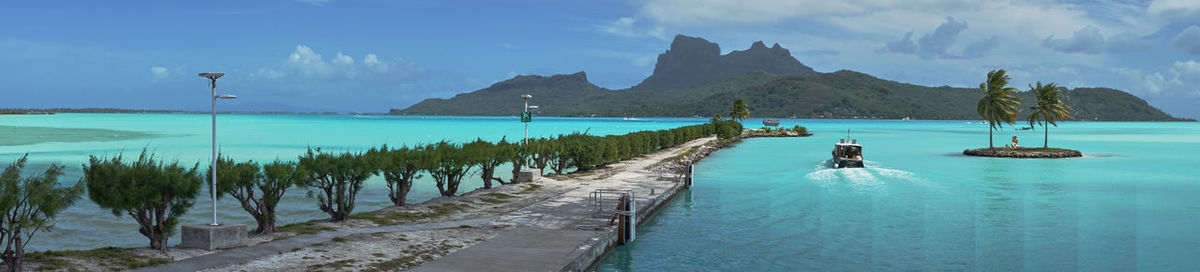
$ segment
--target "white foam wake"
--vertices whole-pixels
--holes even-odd
[[[824,162],[816,166],[813,171],[806,175],[807,179],[816,183],[821,186],[829,188],[836,187],[847,187],[859,190],[874,190],[886,185],[888,182],[901,181],[906,181],[911,182],[919,180],[914,173],[902,170],[885,168],[880,164],[870,161],[865,161],[866,168],[841,168],[843,169],[830,168],[828,162]]]

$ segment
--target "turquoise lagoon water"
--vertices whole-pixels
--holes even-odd
[[[1070,159],[1014,159],[962,157],[963,148],[987,146],[987,129],[978,121],[802,121],[817,134],[811,138],[754,138],[718,152],[697,165],[695,187],[683,193],[638,230],[637,241],[612,252],[599,264],[598,271],[1025,271],[1200,271],[1200,137],[1198,123],[1064,123],[1050,131],[1051,145],[1082,150],[1086,157]],[[865,146],[868,169],[830,169],[825,166],[832,144],[849,129]],[[1024,146],[1041,146],[1043,132],[1003,130],[996,135],[997,145],[1018,134]]]
[[[0,166],[6,165],[25,153],[30,153],[30,170],[40,170],[50,163],[59,163],[68,167],[61,182],[72,184],[81,177],[81,166],[90,155],[109,156],[124,154],[135,157],[144,147],[156,151],[160,157],[190,164],[198,162],[205,170],[210,159],[210,116],[202,114],[60,114],[45,116],[0,116]],[[218,119],[218,140],[223,152],[239,160],[293,160],[310,146],[336,150],[362,151],[381,144],[408,145],[443,141],[466,142],[480,138],[495,142],[504,137],[511,141],[523,138],[524,128],[517,117],[433,117],[306,115],[220,115]],[[137,232],[137,224],[128,216],[116,217],[87,200],[83,200],[59,216],[54,232],[40,233],[29,246],[34,250],[57,249],[87,249],[108,246],[147,246],[149,242]],[[530,136],[550,136],[585,130],[594,135],[621,134],[633,131],[665,129],[706,122],[698,118],[645,119],[602,118],[537,118],[529,127]],[[316,208],[315,200],[305,198],[303,189],[292,189],[281,203],[278,211],[280,224],[328,218]],[[372,211],[389,205],[383,179],[378,177],[369,180],[359,196],[356,211]],[[206,186],[195,205],[181,220],[181,225],[211,222],[211,203]],[[253,226],[253,221],[232,198],[218,200],[218,216],[222,222],[242,222]],[[419,202],[438,196],[431,179],[417,180],[408,201]],[[460,193],[483,186],[477,177],[467,177],[460,188]],[[169,243],[178,244],[177,234]],[[507,173],[508,169],[500,169],[498,173]]]

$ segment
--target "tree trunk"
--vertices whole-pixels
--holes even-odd
[[[18,272],[23,270],[23,260],[24,254],[23,247],[20,245],[23,243],[19,232],[11,233],[13,240],[10,246],[14,246],[14,250],[9,252],[5,252],[3,259],[4,262],[7,267],[7,271],[14,272]]]
[[[484,187],[482,188],[487,189],[491,189],[492,187],[492,177],[494,174],[494,167],[489,167],[485,165],[485,166],[481,168],[481,177],[483,181]]]
[[[1044,131],[1045,134],[1044,139],[1044,148],[1048,148],[1048,130],[1049,126],[1045,126]]]
[[[994,149],[993,138],[992,133],[993,135],[994,128],[989,127],[989,149]]]
[[[400,186],[397,191],[396,196],[393,200],[395,206],[404,206],[406,203],[407,194],[408,194],[412,187],[411,176],[409,176],[407,182],[401,182],[403,183],[398,185]]]
[[[524,165],[515,161],[513,162],[512,163],[513,167],[512,174],[512,178],[510,179],[510,183],[515,183],[517,182],[517,178]]]

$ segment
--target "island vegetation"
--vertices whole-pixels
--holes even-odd
[[[1005,147],[999,149],[995,147],[992,133],[1005,124],[1013,125],[1017,120],[1021,98],[1017,96],[1017,89],[1007,86],[1010,79],[1005,70],[993,70],[988,73],[985,81],[978,87],[985,95],[976,102],[977,114],[988,123],[989,131],[989,148],[984,148],[963,150],[965,155],[976,156],[1024,158],[1056,158],[1079,157],[1083,154],[1076,150],[1057,148],[1049,148],[1048,143],[1048,129],[1051,124],[1057,127],[1057,122],[1071,117],[1071,107],[1063,102],[1060,88],[1054,83],[1044,85],[1038,81],[1036,86],[1031,85],[1029,93],[1034,94],[1035,104],[1031,107],[1027,117],[1030,127],[1039,124],[1045,129],[1043,148],[1023,148],[1018,143],[1015,135],[1013,141]]]
[[[677,38],[659,60],[652,75],[642,83],[628,89],[610,90],[591,84],[584,72],[565,75],[541,76],[518,76],[479,90],[460,94],[450,98],[432,98],[410,106],[391,110],[392,115],[512,116],[511,106],[521,104],[521,94],[531,94],[536,98],[530,101],[539,105],[538,114],[545,116],[676,117],[709,117],[714,113],[727,111],[729,101],[740,100],[754,106],[755,115],[763,117],[900,119],[957,120],[974,120],[979,118],[972,105],[981,97],[978,89],[943,86],[927,87],[882,79],[863,73],[846,70],[824,73],[816,72],[798,62],[782,48],[753,45],[750,49],[720,56],[715,44],[697,38],[682,36]],[[1092,121],[1182,121],[1187,120],[1170,116],[1139,98],[1123,91],[1106,88],[1086,88],[1062,89],[1062,102],[1073,108],[1073,115],[1065,120]],[[1029,108],[1037,100],[1031,92],[1020,92],[1015,95],[1025,101],[1018,108]],[[753,60],[729,55],[757,55]]]

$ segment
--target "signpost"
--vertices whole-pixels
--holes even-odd
[[[528,94],[523,94],[522,97],[524,100],[524,106],[523,110],[521,114],[521,122],[524,123],[525,131],[525,135],[522,143],[528,143],[528,126],[530,121],[531,123],[532,115],[529,110],[530,106],[529,105],[529,100],[532,96]]]

